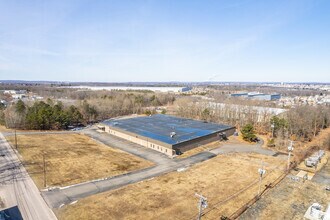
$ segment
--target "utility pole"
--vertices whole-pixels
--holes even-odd
[[[44,187],[46,187],[47,186],[46,181],[46,165],[45,158],[45,154],[43,154],[43,169],[44,183]]]
[[[17,140],[16,127],[15,128],[15,145],[16,151],[18,149]]]
[[[199,211],[198,218],[196,219],[201,220],[202,212],[203,209],[207,208],[208,204],[207,203],[207,198],[203,197],[203,196],[196,193],[195,192],[195,197],[196,195],[199,199],[198,203],[198,207]]]
[[[258,169],[259,177],[259,182],[258,197],[259,197],[261,192],[262,178],[266,172],[265,168],[264,170],[263,161],[262,164],[261,168]]]
[[[290,141],[290,145],[288,147],[288,154],[289,152],[288,157],[287,171],[289,171],[290,167],[291,152],[294,150],[293,145],[293,141]]]
[[[271,124],[272,132],[272,140],[274,137],[274,132],[275,124],[273,123]]]

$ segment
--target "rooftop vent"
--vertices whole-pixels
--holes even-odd
[[[172,138],[177,134],[175,132],[171,132],[170,135],[171,139]]]

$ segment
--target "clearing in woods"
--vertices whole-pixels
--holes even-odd
[[[220,215],[229,216],[256,195],[258,191],[258,184],[259,176],[257,171],[263,162],[264,166],[267,171],[262,183],[262,189],[268,184],[272,182],[280,176],[285,168],[286,162],[275,157],[267,156],[256,154],[242,154],[236,153],[228,155],[221,155],[209,160],[193,166],[182,172],[173,172],[156,178],[126,186],[122,188],[108,192],[94,195],[80,200],[76,203],[56,210],[59,219],[89,219],[91,215],[95,219],[138,219],[142,217],[146,219],[196,219],[198,212],[197,205],[198,199],[195,195],[195,192],[207,197],[209,206],[204,210],[205,216],[202,218],[209,219],[219,219]]]
[[[44,188],[43,161],[43,154],[45,158],[46,168],[46,177],[47,187],[56,186],[65,186],[100,178],[109,177],[148,167],[154,164],[150,162],[140,158],[117,149],[115,149],[99,143],[84,135],[80,134],[36,134],[32,135],[17,135],[19,153],[22,157],[21,159],[24,165],[39,189]],[[14,147],[15,136],[10,136],[6,138]]]

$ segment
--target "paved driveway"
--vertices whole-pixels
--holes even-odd
[[[244,153],[254,153],[263,154],[268,156],[272,156],[276,155],[276,152],[266,149],[262,148],[262,143],[260,143],[255,145],[251,145],[245,144],[247,145],[241,144],[227,144],[221,147],[214,149],[209,152],[211,152],[218,155],[218,154],[235,153],[233,152]]]
[[[124,151],[137,156],[153,162],[156,164],[165,164],[173,162],[173,160],[161,153],[145,147],[117,137],[106,133],[100,133],[93,129],[86,129],[81,132],[89,136],[95,140],[100,142],[104,144]]]
[[[162,164],[149,168],[141,170],[135,171],[125,174],[106,179],[99,180],[87,182],[60,189],[56,189],[51,191],[46,191],[42,192],[45,199],[49,205],[54,208],[57,208],[61,206],[91,195],[98,193],[103,192],[110,190],[116,189],[129,184],[138,182],[168,173],[176,170],[179,168],[187,167],[192,165],[198,163],[216,156],[215,154],[208,152],[203,152],[188,158],[186,158],[179,161],[173,161],[167,164]]]
[[[86,129],[81,132],[98,141],[110,146],[127,152],[155,163],[153,167],[148,168],[109,178],[99,180],[95,180],[74,185],[67,187],[60,188],[49,191],[43,191],[42,194],[50,207],[57,208],[61,206],[94,194],[111,190],[116,189],[129,184],[138,182],[158,176],[177,170],[177,169],[187,167],[192,165],[209,159],[219,154],[222,154],[236,152],[254,152],[268,155],[272,155],[276,154],[272,151],[261,148],[261,144],[255,145],[246,145],[242,144],[238,145],[226,145],[210,151],[205,151],[187,158],[179,159],[170,159],[165,155],[156,151],[143,147],[139,145],[111,135],[104,133],[100,133],[92,129]]]

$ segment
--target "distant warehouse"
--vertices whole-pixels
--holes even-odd
[[[281,95],[276,93],[277,94],[268,94],[252,92],[250,93],[246,93],[242,92],[244,93],[234,93],[229,96],[234,97],[239,97],[251,99],[265,100],[268,101],[277,100],[281,99]]]
[[[160,92],[179,93],[187,92],[193,89],[190,87],[169,87],[163,86],[165,87],[145,86],[69,86],[63,88],[70,88],[79,89],[83,91],[87,90],[87,91],[91,90],[95,91],[102,90],[114,91],[118,90],[118,91],[122,90],[127,91],[147,91]]]
[[[156,115],[123,119],[113,119],[107,120],[101,123],[102,129],[106,132],[119,137],[152,149],[163,153],[169,156],[172,156],[196,147],[202,144],[205,144],[219,139],[223,136],[231,136],[235,131],[235,127],[220,124],[210,123],[160,114]]]

